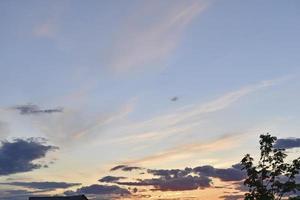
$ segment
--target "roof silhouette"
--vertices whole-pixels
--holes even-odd
[[[29,200],[88,200],[86,196],[85,198],[85,195],[78,195],[76,196],[60,196],[44,197],[29,197]]]

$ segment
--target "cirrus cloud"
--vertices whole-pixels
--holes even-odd
[[[61,189],[65,189],[70,187],[82,185],[80,183],[76,183],[58,182],[51,182],[45,181],[47,182],[15,182],[1,183],[2,185],[6,185],[19,186],[32,189],[45,190],[45,189],[50,190]]]

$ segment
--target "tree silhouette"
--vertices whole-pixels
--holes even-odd
[[[276,148],[273,146],[277,139],[277,138],[268,134],[260,135],[260,159],[256,165],[253,163],[254,159],[248,154],[245,155],[241,162],[242,170],[246,170],[247,176],[243,184],[248,187],[249,191],[245,195],[245,200],[278,200],[285,199],[289,196],[289,200],[300,200],[300,196],[296,197],[295,193],[300,190],[300,184],[296,182],[296,177],[299,173],[300,167],[300,157],[294,160],[290,163],[286,163],[285,159],[287,156],[285,149]]]

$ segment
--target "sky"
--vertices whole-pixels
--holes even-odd
[[[245,154],[257,155],[259,134],[269,133],[280,138],[279,144],[287,148],[291,157],[299,156],[300,82],[300,20],[300,1],[260,0],[245,1],[239,0],[143,0],[106,1],[50,0],[41,1],[1,0],[0,5],[0,141],[0,198],[6,200],[24,200],[33,195],[66,195],[85,194],[91,199],[188,199],[237,200],[243,196],[242,181],[245,177],[237,165]]]

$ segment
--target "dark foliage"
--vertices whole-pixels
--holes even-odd
[[[289,197],[290,200],[296,200],[300,199],[300,197],[295,197],[295,194],[300,191],[300,184],[296,182],[297,175],[299,174],[300,166],[300,157],[294,160],[290,163],[286,163],[285,159],[287,156],[285,149],[274,148],[274,143],[276,143],[277,138],[270,135],[270,134],[260,135],[260,158],[257,165],[253,164],[254,159],[248,154],[241,160],[242,170],[247,171],[247,177],[244,182],[244,185],[248,187],[249,191],[245,195],[245,200],[280,200]]]

